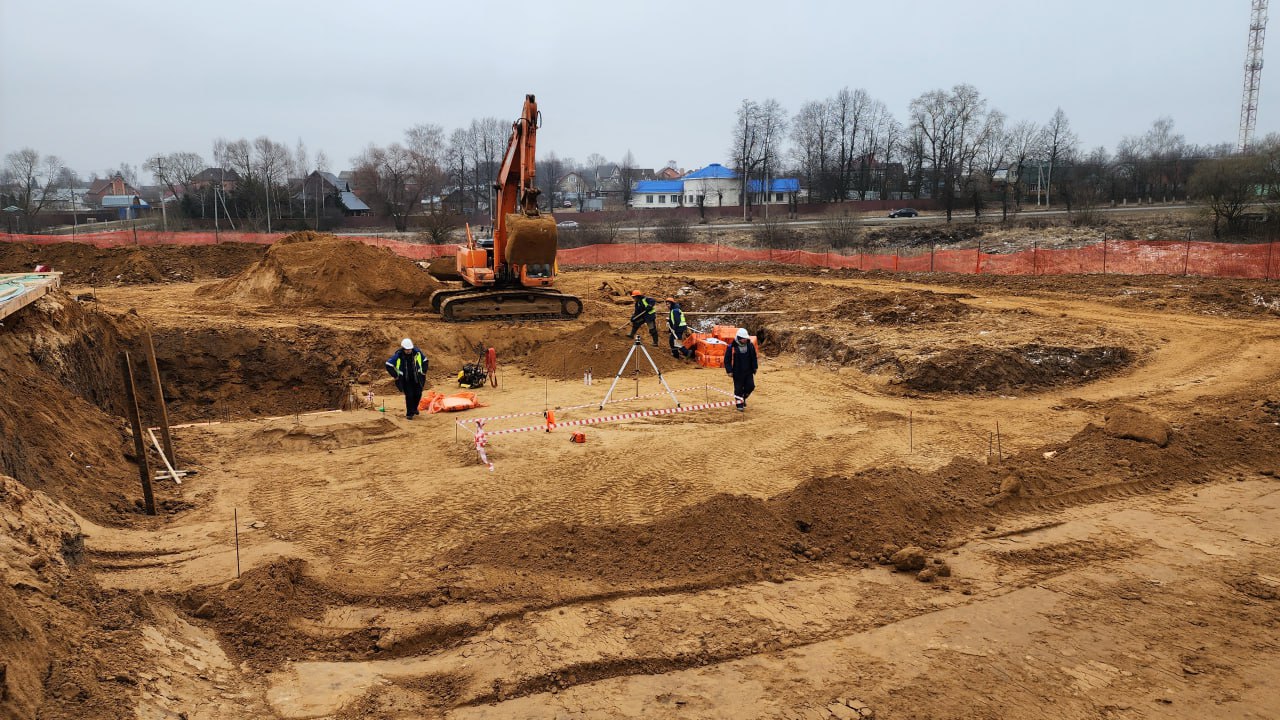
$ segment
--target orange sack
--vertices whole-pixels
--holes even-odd
[[[480,402],[474,393],[468,392],[461,392],[448,395],[433,391],[429,391],[423,395],[419,405],[419,411],[431,414],[442,412],[457,412],[485,406],[485,404]]]

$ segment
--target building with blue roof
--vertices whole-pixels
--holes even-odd
[[[727,207],[740,205],[741,178],[737,172],[718,163],[713,163],[689,173],[679,180],[643,181],[635,184],[632,195],[632,207],[640,208],[696,207],[700,205],[707,207]],[[782,204],[796,200],[801,192],[799,180],[795,178],[778,178],[769,180],[767,193],[759,180],[750,180],[747,185],[752,204]]]

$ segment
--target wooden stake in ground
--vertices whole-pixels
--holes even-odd
[[[240,554],[238,535],[238,508],[233,508],[233,523],[235,543],[236,573],[237,578],[241,577]]]
[[[136,390],[129,355],[126,350],[119,355],[119,362],[125,387],[125,403],[133,434],[135,451],[137,458],[145,505],[145,510],[148,515],[156,515],[154,498],[152,490],[151,481],[142,434],[142,430],[136,397]]]
[[[996,441],[997,463],[1002,465],[1002,451],[999,421],[996,421]]]
[[[173,448],[166,403],[162,386],[152,336],[148,329],[144,335],[146,343],[147,357],[157,405],[159,410],[161,437],[165,456],[170,466],[176,468],[178,464]]]

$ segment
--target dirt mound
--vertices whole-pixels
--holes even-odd
[[[904,359],[899,382],[908,389],[924,392],[976,392],[1039,388],[1060,384],[1093,380],[1130,364],[1134,358],[1127,348],[1116,346],[1103,346],[1080,348],[1028,344],[1006,348],[993,348],[974,345],[945,349],[916,360]]]
[[[973,314],[976,310],[956,299],[973,296],[937,293],[931,291],[904,291],[889,293],[858,292],[856,297],[841,302],[832,307],[827,315],[833,319],[842,319],[867,324],[890,325],[904,325],[953,321]]]
[[[850,562],[889,543],[934,547],[966,515],[987,513],[976,499],[984,495],[990,482],[987,471],[971,461],[959,461],[938,472],[925,474],[900,468],[870,471],[847,477],[817,478],[769,500],[723,494],[649,524],[594,527],[555,524],[527,533],[504,534],[459,550],[451,563],[496,565],[533,569],[618,583],[663,581],[679,585],[708,585],[782,577],[796,564],[822,560]]]
[[[40,245],[28,243],[0,243],[0,272],[28,272],[37,264],[45,264],[63,273],[63,283],[101,286],[115,284],[146,284],[164,282],[187,282],[204,279],[228,277],[243,270],[263,255],[267,249],[265,245],[234,243],[205,246],[161,246],[125,247],[102,249],[84,243],[65,242]]]
[[[1164,420],[1132,407],[1121,406],[1111,411],[1106,417],[1105,429],[1109,436],[1124,439],[1128,439],[1151,443],[1164,447],[1168,444],[1172,431],[1171,425]]]
[[[554,343],[539,343],[526,355],[523,364],[528,371],[540,377],[580,379],[589,368],[597,382],[606,381],[615,375],[635,342],[628,334],[629,325],[621,329],[604,321],[596,321],[579,330],[563,336]],[[671,359],[661,332],[665,332],[665,323],[659,322],[659,348],[655,349],[646,327],[641,327],[641,336],[646,348],[660,367],[665,367]],[[641,376],[651,376],[653,372],[647,361],[640,356]]]
[[[1269,422],[1207,416],[1185,425],[1167,448],[1113,438],[1091,423],[1065,443],[1037,447],[1001,460],[999,467],[961,457],[930,473],[897,467],[876,468],[851,475],[814,478],[768,500],[722,494],[649,523],[600,526],[579,526],[556,523],[521,532],[503,533],[457,549],[444,559],[455,566],[474,565],[547,572],[626,586],[658,583],[665,586],[698,587],[784,576],[808,562],[866,563],[883,553],[887,544],[895,549],[912,544],[933,553],[961,530],[1046,503],[1053,507],[1105,499],[1120,493],[1155,490],[1183,482],[1201,482],[1219,472],[1223,462],[1238,462],[1238,447],[1265,448],[1249,461],[1270,467],[1280,457]],[[1017,497],[1001,497],[1000,487],[1012,476],[1022,487]]]
[[[371,600],[330,590],[307,575],[305,563],[295,557],[248,570],[239,578],[224,586],[211,586],[190,591],[175,599],[175,604],[195,619],[214,623],[229,654],[270,667],[276,667],[287,658],[298,660],[374,653],[381,632],[372,628],[324,639],[312,638],[298,631],[293,624],[299,618],[316,619],[326,607]]]
[[[272,246],[261,260],[227,281],[201,288],[199,294],[214,298],[262,304],[290,306],[411,308],[426,305],[432,292],[440,287],[439,283],[414,262],[396,255],[389,250],[330,236],[304,232],[291,235]]]

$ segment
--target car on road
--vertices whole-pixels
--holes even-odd
[[[557,222],[557,228],[566,229],[575,229],[579,227],[579,223],[575,221],[568,221]]]
[[[888,215],[889,218],[912,217],[918,217],[918,211],[912,208],[903,208],[890,212]]]

